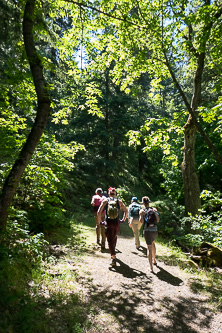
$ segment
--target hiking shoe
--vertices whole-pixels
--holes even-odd
[[[101,247],[101,249],[105,249],[105,242],[102,242]]]
[[[111,262],[111,266],[114,267],[116,266],[116,258],[113,258]]]

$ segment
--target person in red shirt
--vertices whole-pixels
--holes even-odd
[[[105,210],[102,211],[101,214],[100,220],[98,220],[97,212],[103,200],[107,198],[101,194],[103,193],[102,188],[97,188],[95,192],[95,195],[92,196],[91,205],[93,206],[94,212],[94,216],[96,224],[96,228],[97,244],[101,244],[101,247],[103,250],[105,247],[106,238],[105,231],[105,227],[104,225],[100,225],[100,222],[105,220]],[[100,243],[100,237],[102,242],[103,243]]]
[[[100,206],[98,210],[98,220],[99,222],[100,220],[102,224],[102,214],[105,209],[106,214],[105,219],[106,231],[105,233],[107,238],[109,249],[111,256],[111,266],[114,267],[116,266],[116,249],[115,251],[117,240],[117,235],[119,231],[120,225],[120,223],[124,223],[128,215],[128,211],[122,200],[117,198],[117,192],[115,188],[111,187],[108,190],[108,195],[109,197],[104,199],[100,205]],[[124,214],[122,220],[120,220],[119,213],[120,210],[122,210]],[[108,208],[113,206],[113,212],[111,212],[112,208]],[[117,214],[113,217],[112,214]]]

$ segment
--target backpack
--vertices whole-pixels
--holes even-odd
[[[110,219],[114,220],[118,218],[119,216],[119,211],[120,207],[119,204],[118,199],[109,197],[108,200],[106,214],[108,219]]]
[[[134,205],[133,203],[130,209],[130,215],[133,217],[137,217],[137,218],[139,217],[140,205],[136,203]]]
[[[95,205],[95,206],[99,207],[101,203],[104,199],[104,197],[103,196],[95,195],[93,197]]]
[[[156,217],[155,212],[151,206],[150,208],[149,208],[145,210],[144,223],[144,228],[147,227],[153,227],[156,223]]]

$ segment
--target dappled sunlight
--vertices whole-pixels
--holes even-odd
[[[189,283],[189,274],[179,268],[176,264],[179,259],[176,255],[164,248],[164,255],[158,251],[158,242],[157,245],[157,260],[158,264],[154,268],[154,274],[150,273],[148,269],[147,250],[142,237],[140,250],[135,250],[134,242],[134,238],[127,235],[125,238],[123,233],[118,235],[117,248],[117,263],[116,267],[110,267],[110,256],[108,252],[102,252],[97,245],[97,250],[92,253],[90,257],[85,257],[85,267],[87,274],[92,277],[92,286],[88,286],[87,298],[97,313],[92,320],[92,327],[87,332],[94,332],[94,325],[97,325],[97,332],[127,332],[153,332],[157,333],[168,332],[187,332],[198,333],[209,332],[212,325],[214,316],[209,301],[208,295],[201,293],[197,294],[192,292]],[[105,324],[109,322],[113,323],[110,327]],[[97,316],[100,318],[102,312],[102,318],[100,321]],[[107,317],[107,322],[102,320]],[[85,274],[82,270],[81,274]]]

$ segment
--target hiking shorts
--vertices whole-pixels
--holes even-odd
[[[100,206],[93,206],[93,210],[95,215],[97,215],[97,212]],[[105,210],[104,210],[100,213],[103,215],[105,215]]]
[[[152,245],[153,241],[154,242],[158,235],[158,232],[156,231],[145,231],[144,233],[144,237],[147,245]]]

